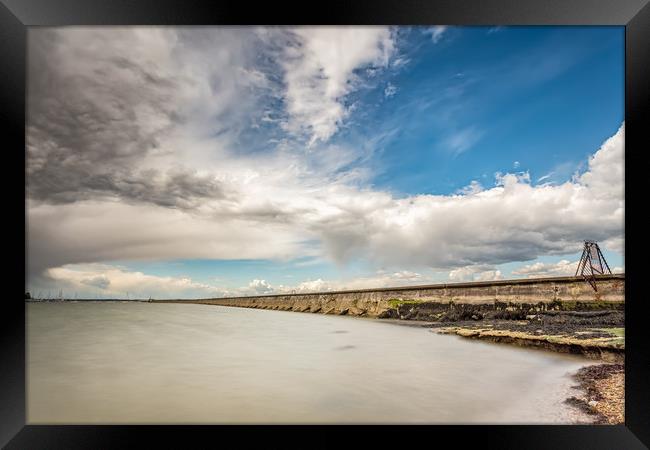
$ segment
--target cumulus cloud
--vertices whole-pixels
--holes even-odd
[[[479,281],[490,281],[502,279],[502,275],[500,271],[492,267],[484,265],[477,265],[473,266],[460,267],[449,272],[449,280],[456,282]]]
[[[306,135],[310,145],[330,138],[337,130],[349,112],[344,103],[345,96],[354,88],[359,79],[354,70],[367,66],[381,68],[387,66],[394,49],[394,44],[389,27],[301,27],[292,31],[293,38],[285,50],[283,66],[285,70],[286,95],[285,99],[290,118],[286,124],[287,131]]]
[[[273,292],[273,288],[268,282],[264,280],[254,279],[249,283],[248,288],[257,294],[265,294]]]
[[[605,159],[613,164],[623,165],[622,126],[617,135],[599,150],[589,164],[596,169],[561,185],[533,186],[526,174],[505,174],[497,177],[498,186],[468,195],[420,195],[396,199],[387,193],[361,189],[339,183],[303,183],[298,176],[293,183],[253,176],[241,188],[242,198],[232,202],[221,202],[203,212],[199,209],[191,214],[154,206],[136,206],[115,202],[81,202],[65,206],[38,205],[29,209],[29,262],[41,269],[73,262],[92,262],[133,258],[143,259],[206,258],[287,258],[319,253],[341,263],[360,256],[378,265],[449,269],[480,264],[496,265],[507,262],[532,260],[541,255],[579,252],[585,236],[600,241],[606,249],[609,242],[623,242],[623,198],[615,193],[622,192],[623,180],[607,177],[609,183],[600,183],[602,152],[612,153]]]
[[[388,272],[381,270],[374,275],[344,280],[324,280],[320,278],[313,280],[307,280],[295,285],[286,285],[268,286],[268,293],[282,294],[283,293],[298,293],[321,292],[347,290],[366,289],[428,284],[433,282],[433,279],[416,272],[405,270],[394,272]]]
[[[624,126],[593,153],[584,172],[561,184],[533,185],[528,173],[498,174],[491,189],[475,182],[455,194],[398,196],[371,187],[372,173],[356,163],[362,150],[325,144],[346,117],[345,97],[355,88],[364,67],[386,67],[393,51],[393,37],[386,27],[277,29],[264,31],[233,28],[190,30],[154,27],[114,29],[37,29],[29,31],[28,116],[27,120],[28,258],[30,280],[52,269],[114,261],[197,258],[214,259],[288,259],[307,256],[325,258],[342,265],[355,258],[392,270],[448,270],[484,266],[483,270],[471,273],[473,279],[498,276],[493,267],[504,262],[532,260],[541,255],[562,255],[580,251],[584,238],[598,240],[604,248],[621,252],[624,240]],[[243,126],[255,122],[281,131],[281,122],[319,150],[312,153],[282,137],[268,152],[255,153],[245,148]],[[96,271],[77,280],[80,285],[111,289],[120,284]],[[470,130],[449,145],[460,152],[481,138],[478,130]],[[383,274],[347,285],[351,286],[400,282]],[[271,48],[260,57],[259,46]]]
[[[197,282],[188,277],[167,277],[148,275],[138,271],[131,271],[123,267],[106,264],[95,263],[91,264],[70,264],[59,267],[47,269],[38,282],[33,284],[32,289],[35,298],[45,298],[52,297],[52,293],[58,296],[59,288],[65,298],[121,298],[140,299],[155,298],[159,299],[182,298],[215,298],[220,297],[319,292],[413,285],[431,283],[431,279],[410,271],[388,272],[378,271],[375,275],[347,280],[327,280],[319,279],[303,281],[294,285],[274,285],[263,279],[253,279],[247,285],[239,287],[228,287]],[[51,286],[56,286],[54,292]]]
[[[64,297],[72,298],[75,294],[80,298],[88,297],[145,299],[150,298],[194,298],[223,296],[227,291],[210,285],[195,282],[186,277],[165,277],[149,275],[135,271],[130,271],[120,267],[103,264],[89,264],[87,265],[66,265],[61,267],[51,268],[46,271],[45,277],[55,283],[63,291]],[[33,289],[34,295],[46,297],[47,285],[42,286],[36,285]]]
[[[308,280],[298,284],[294,287],[290,286],[284,286],[278,289],[282,292],[295,293],[322,292],[335,290],[332,284],[319,278],[315,280]]]
[[[466,186],[457,191],[457,193],[462,194],[469,195],[476,194],[483,191],[484,189],[480,182],[476,180],[472,180],[469,185]]]
[[[538,262],[533,264],[525,265],[518,269],[512,271],[512,275],[521,275],[529,278],[557,276],[565,276],[574,275],[578,266],[578,261],[571,261],[562,259],[556,263],[548,263]]]
[[[533,264],[525,265],[517,269],[512,271],[512,275],[518,275],[530,278],[560,276],[571,276],[575,275],[579,261],[571,261],[564,259],[554,263],[548,263],[538,262]],[[623,273],[624,271],[622,267],[611,267],[612,273]]]
[[[377,196],[368,198],[364,205],[367,209],[357,208],[358,220],[340,230],[336,226],[341,217],[334,223],[335,239],[347,238],[346,250],[361,246],[371,258],[385,263],[391,261],[396,264],[419,264],[436,268],[457,267],[478,264],[498,264],[513,261],[530,260],[544,254],[565,254],[579,251],[585,236],[606,243],[611,239],[623,239],[624,199],[622,195],[623,179],[601,171],[602,161],[622,168],[624,158],[623,141],[624,125],[618,132],[604,143],[589,162],[588,171],[577,179],[555,186],[533,186],[527,173],[497,175],[497,186],[471,195],[421,195],[400,199]],[[606,178],[608,182],[601,182],[599,173]],[[612,168],[611,172],[621,174],[618,168]],[[325,232],[323,239],[326,243],[330,240]]]
[[[615,135],[606,140],[598,151],[589,157],[588,170],[577,177],[577,181],[582,185],[599,193],[603,199],[624,199],[624,155],[625,129],[623,124]]]

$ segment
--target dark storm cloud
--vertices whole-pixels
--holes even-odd
[[[139,168],[149,155],[165,155],[160,143],[176,125],[184,121],[184,112],[179,109],[178,94],[183,90],[182,77],[160,65],[144,63],[137,51],[129,52],[128,44],[120,47],[100,33],[87,34],[87,41],[75,37],[65,42],[61,31],[38,29],[29,32],[27,147],[28,196],[32,199],[49,203],[67,203],[95,198],[116,196],[128,201],[142,201],[170,207],[192,207],[194,199],[223,197],[222,189],[214,178],[196,175],[193,171],[181,169],[163,171]]]
[[[201,176],[190,170],[180,169],[171,170],[163,174],[156,170],[147,170],[138,172],[118,171],[111,173],[93,173],[77,166],[73,171],[59,166],[58,170],[53,169],[42,172],[43,179],[30,183],[31,198],[54,204],[72,203],[76,201],[113,197],[117,197],[125,201],[151,203],[159,206],[185,209],[197,206],[203,198],[224,198],[224,193],[220,183],[211,176]]]

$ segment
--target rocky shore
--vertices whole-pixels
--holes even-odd
[[[574,376],[578,383],[582,394],[568,398],[566,402],[579,408],[586,413],[593,416],[595,424],[624,424],[624,403],[625,377],[623,364],[601,364],[581,368]]]
[[[518,311],[501,313],[481,314],[470,311],[457,310],[451,314],[444,314],[435,321],[407,320],[395,318],[385,320],[405,325],[425,327],[436,333],[457,335],[462,337],[521,346],[529,346],[558,352],[580,354],[600,362],[585,366],[572,376],[579,382],[575,387],[578,393],[566,399],[566,403],[575,407],[592,418],[593,424],[624,424],[624,353],[625,345],[624,312],[620,310],[580,311],[547,311],[523,315]]]
[[[622,311],[570,311],[560,312],[553,311],[527,316],[522,320],[489,319],[479,320],[443,321],[431,323],[432,329],[443,334],[454,334],[465,337],[481,339],[524,346],[532,346],[565,353],[581,354],[590,358],[619,363],[624,362],[625,339],[624,334],[624,315]]]
[[[433,331],[444,334],[454,334],[465,337],[524,346],[531,346],[559,352],[581,354],[589,358],[597,359],[605,363],[584,366],[573,377],[579,382],[576,387],[580,393],[567,398],[566,402],[593,417],[593,424],[624,424],[624,351],[625,347],[624,316],[623,311],[568,311],[560,312],[552,311],[528,316],[523,320],[510,320],[498,319],[440,322],[431,322],[426,325]]]

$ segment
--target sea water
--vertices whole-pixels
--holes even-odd
[[[275,423],[405,423],[454,424],[577,423],[589,419],[562,401],[575,393],[570,373],[591,362],[581,357],[439,335],[426,328],[400,325],[373,319],[192,304],[170,304],[131,302],[27,303],[27,421],[31,424]]]

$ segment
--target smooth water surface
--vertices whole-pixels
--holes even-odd
[[[27,308],[27,423],[466,423],[570,423],[586,419],[562,401],[574,393],[570,374],[591,361],[578,357],[438,335],[425,328],[398,325],[371,319],[190,304],[158,304],[129,302],[28,303]]]

